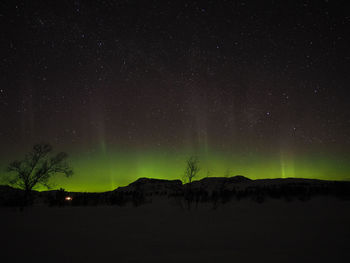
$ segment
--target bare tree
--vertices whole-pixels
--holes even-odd
[[[184,190],[184,199],[187,204],[189,211],[191,208],[191,203],[193,202],[194,198],[194,193],[192,190],[191,184],[194,177],[195,178],[198,174],[200,170],[198,158],[192,156],[187,159],[186,164],[185,173],[184,171],[183,179],[184,183],[188,183]]]
[[[35,187],[38,185],[42,185],[50,189],[49,180],[53,175],[58,174],[62,174],[68,177],[72,175],[73,171],[66,161],[68,154],[61,152],[55,155],[51,156],[50,155],[52,151],[52,146],[48,144],[37,144],[33,146],[32,151],[26,155],[24,159],[19,161],[14,161],[8,165],[7,171],[11,173],[11,175],[8,179],[8,183],[14,187],[18,187],[25,190],[26,195]]]
[[[186,161],[186,167],[185,172],[183,177],[183,181],[186,183],[191,183],[193,179],[193,178],[197,176],[200,170],[199,164],[199,160],[196,157],[192,156]]]

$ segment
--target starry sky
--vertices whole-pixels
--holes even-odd
[[[0,2],[0,166],[3,172],[9,160],[20,159],[36,142],[50,142],[56,151],[67,151],[75,174],[69,179],[56,179],[57,184],[69,190],[90,191],[110,190],[141,177],[177,179],[182,177],[186,158],[192,155],[199,157],[201,168],[200,177],[232,175],[240,174],[252,178],[301,177],[337,180],[350,178],[350,112],[347,93],[350,82],[350,55],[349,48],[350,14],[344,1],[159,1],[106,0],[102,1],[65,0],[58,1],[4,1]]]

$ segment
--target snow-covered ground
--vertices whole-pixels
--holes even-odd
[[[0,262],[294,262],[350,262],[350,201],[340,201],[330,197],[319,197],[306,202],[297,201],[269,200],[261,204],[248,200],[236,201],[220,206],[214,211],[211,204],[199,204],[198,209],[185,210],[176,205],[161,201],[136,207],[129,206],[123,207],[112,206],[94,207],[30,207],[21,212],[18,208],[0,208],[1,238],[1,255]]]

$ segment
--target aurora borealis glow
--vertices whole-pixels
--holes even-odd
[[[74,177],[67,179],[66,178],[56,181],[66,189],[78,191],[101,191],[110,190],[126,185],[140,177],[144,177],[168,179],[181,179],[183,174],[185,162],[186,154],[166,154],[162,151],[157,153],[138,153],[137,155],[121,153],[111,153],[108,157],[98,156],[91,156],[87,158],[82,157],[73,160],[74,167],[76,173]],[[199,179],[207,176],[209,170],[209,176],[225,176],[228,169],[231,176],[241,174],[253,179],[297,177],[336,180],[348,179],[348,173],[350,167],[348,159],[320,157],[301,157],[293,159],[282,160],[277,157],[259,157],[232,155],[211,155],[201,162],[201,170]],[[92,160],[88,161],[90,157]]]
[[[98,192],[116,189],[117,187],[126,185],[141,177],[168,179],[182,179],[186,158],[193,153],[193,149],[181,152],[171,152],[166,149],[159,149],[151,151],[109,151],[91,153],[85,152],[78,152],[71,154],[70,159],[75,172],[73,178],[65,178],[58,176],[53,180],[57,187],[62,187],[70,191],[83,191]],[[332,180],[349,180],[349,172],[350,167],[349,156],[339,154],[336,156],[332,156],[321,153],[306,153],[294,156],[281,153],[277,154],[265,154],[239,153],[221,152],[210,151],[210,153],[201,153],[197,154],[200,161],[201,170],[198,179],[208,176],[226,176],[243,175],[252,179],[277,178],[297,177],[306,178]],[[45,189],[40,187],[36,189],[43,190]]]
[[[350,80],[348,72],[349,20],[342,3],[295,1],[288,3],[269,1],[202,1],[152,1],[143,4],[125,1],[98,1],[93,3],[78,0],[52,4],[42,1],[28,4],[24,1],[8,1],[0,14],[0,23],[3,27],[0,87],[0,166],[3,172],[9,161],[21,158],[36,142],[50,142],[56,151],[66,151],[75,173],[72,178],[55,178],[56,186],[75,191],[106,191],[129,183],[140,177],[182,179],[186,158],[192,155],[198,156],[201,168],[200,177],[210,176],[243,175],[253,179],[262,178],[295,177],[341,180],[350,180],[350,112],[346,95]]]

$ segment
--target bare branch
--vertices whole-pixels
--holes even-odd
[[[193,179],[193,178],[197,176],[200,170],[199,163],[198,159],[196,157],[192,156],[185,162],[187,163],[183,179],[184,179],[185,182],[191,183]]]
[[[6,171],[14,174],[12,178],[7,181],[11,185],[19,187],[28,191],[32,190],[36,186],[40,184],[50,189],[49,179],[53,176],[58,173],[62,174],[68,177],[72,175],[73,171],[69,165],[66,161],[68,156],[65,152],[61,152],[50,158],[49,155],[52,151],[52,147],[48,144],[37,144],[33,146],[32,151],[25,156],[24,160],[11,162]]]

